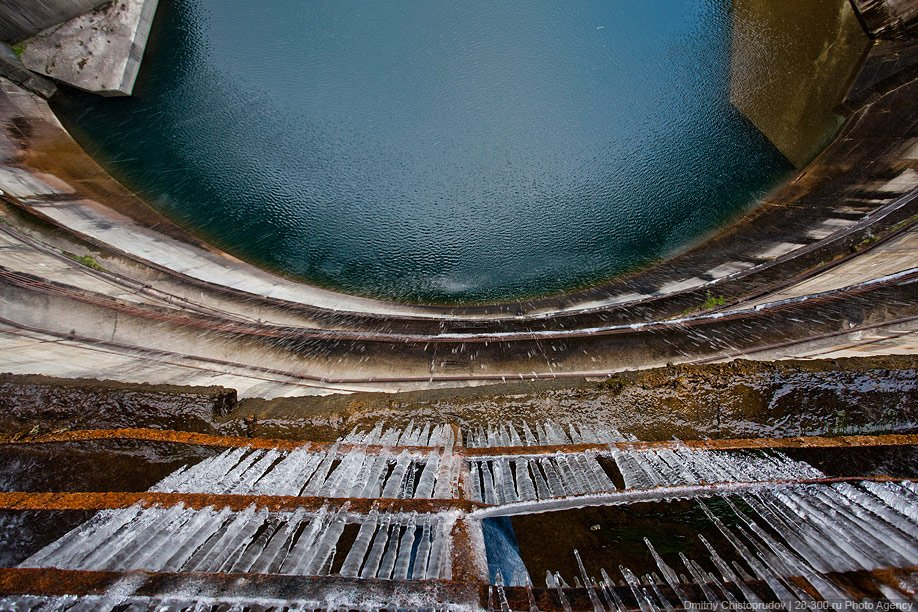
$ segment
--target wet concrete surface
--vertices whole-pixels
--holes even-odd
[[[65,430],[143,427],[225,435],[331,442],[357,427],[369,430],[379,421],[403,426],[411,420],[454,423],[462,427],[526,420],[531,423],[549,420],[612,426],[645,440],[760,437],[910,432],[918,428],[918,357],[910,355],[772,362],[736,361],[722,364],[682,365],[621,373],[604,380],[539,381],[519,382],[460,389],[445,389],[394,394],[374,393],[235,401],[231,389],[120,384],[109,381],[76,381],[35,376],[0,375],[0,421],[7,436],[19,438]]]
[[[399,394],[359,394],[313,398],[282,398],[268,401],[252,399],[241,401],[224,422],[247,420],[244,431],[253,435],[284,438],[307,435],[316,440],[331,440],[357,426],[368,429],[379,419],[399,425],[410,419],[455,422],[463,426],[521,420],[571,422],[612,425],[643,440],[664,440],[675,436],[687,439],[702,438],[813,435],[912,430],[918,421],[918,358],[912,355],[869,358],[775,362],[736,362],[698,366],[673,366],[637,372],[625,372],[603,382],[522,382],[469,389],[428,391]]]
[[[59,538],[67,532],[88,520],[95,512],[88,511],[0,511],[0,567],[9,567],[14,566],[36,551]]]
[[[199,431],[209,431],[214,415],[225,412],[235,405],[235,391],[217,387],[177,387],[165,385],[132,385],[108,381],[57,379],[47,377],[0,374],[0,429],[8,434],[28,432],[37,427],[35,433],[69,429],[91,428],[145,427]]]
[[[357,426],[368,427],[383,419],[391,426],[428,420],[470,426],[514,420],[569,422],[610,425],[645,440],[719,438],[745,436],[784,437],[794,435],[917,430],[918,363],[913,355],[852,359],[767,363],[755,362],[669,367],[622,374],[604,381],[514,383],[474,389],[426,391],[399,395],[379,394],[245,401],[221,406],[226,390],[120,385],[99,381],[67,382],[36,377],[2,377],[1,383],[28,406],[16,413],[17,442],[28,442],[45,409],[74,428],[138,425],[247,436],[274,436],[291,440],[331,441]],[[572,550],[578,549],[589,574],[597,576],[600,566],[617,576],[619,563],[640,574],[657,571],[643,538],[648,538],[670,566],[681,568],[679,552],[706,565],[708,554],[698,536],[702,533],[729,562],[736,554],[694,501],[671,501],[569,510],[513,517],[512,522],[521,553],[544,609],[552,609],[551,594],[540,588],[546,570],[559,571],[571,586],[579,571]],[[144,440],[93,440],[42,443],[38,437],[33,444],[0,444],[0,473],[7,475],[2,490],[29,491],[143,491],[175,468],[218,452],[220,447]],[[830,475],[856,476],[875,474],[914,478],[918,473],[915,446],[866,448],[787,449],[781,452],[809,462]],[[89,517],[89,512],[20,509],[0,513],[0,566],[14,565]],[[715,497],[704,500],[731,528],[738,522],[723,500]],[[602,464],[618,487],[625,485],[614,464]],[[108,407],[95,413],[87,398],[104,397]],[[345,545],[356,537],[357,526],[348,526],[340,541]],[[170,402],[182,412],[180,419],[169,413]],[[569,594],[580,610],[582,592]]]
[[[194,464],[218,453],[220,449],[181,444],[111,440],[86,442],[32,445],[0,445],[0,491],[71,491],[76,492],[145,491],[169,474],[184,466]]]

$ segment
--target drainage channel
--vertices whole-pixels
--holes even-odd
[[[871,597],[893,602],[913,598],[905,578],[918,563],[918,485],[902,475],[830,475],[781,451],[801,448],[827,452],[839,449],[912,446],[918,436],[907,434],[815,438],[643,441],[617,431],[545,423],[509,425],[465,432],[440,424],[426,423],[401,429],[379,425],[368,431],[354,431],[333,443],[239,438],[143,429],[73,431],[10,441],[8,448],[118,439],[220,448],[219,452],[169,473],[146,491],[8,491],[0,494],[0,511],[35,513],[97,510],[96,514],[0,573],[0,588],[6,607],[64,609],[79,602],[97,609],[147,609],[170,603],[175,609],[215,609],[222,605],[253,609],[378,609],[382,607],[519,609],[576,609],[584,601],[594,609],[668,609],[706,601],[799,602]],[[550,526],[554,517],[591,508],[638,507],[684,500],[704,509],[706,528],[698,533],[710,546],[711,567],[647,543],[658,569],[641,576],[610,558],[607,567],[560,544],[557,554],[575,556],[579,572],[532,576],[516,539],[531,540],[539,533],[514,532],[509,517],[536,516]],[[681,560],[685,571],[672,569]]]

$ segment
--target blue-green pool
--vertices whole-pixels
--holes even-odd
[[[673,252],[743,211],[790,170],[788,162],[729,102],[730,3],[722,0],[557,1],[427,0],[173,0],[161,3],[134,99],[101,99],[72,91],[56,101],[56,109],[86,148],[162,213],[237,256],[295,277],[346,292],[406,301],[457,302],[504,300],[561,291],[594,283]]]

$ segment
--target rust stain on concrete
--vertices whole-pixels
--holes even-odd
[[[812,448],[841,448],[918,445],[918,434],[884,434],[880,435],[816,436],[805,436],[778,438],[747,438],[618,442],[603,444],[591,443],[564,445],[491,447],[485,448],[471,448],[456,444],[452,453],[468,457],[481,457],[516,455],[547,455],[559,453],[603,452],[613,448],[628,450],[673,449],[683,447],[701,450],[734,450]],[[269,438],[253,438],[145,428],[121,428],[65,431],[24,437],[0,436],[0,444],[45,444],[105,440],[136,440],[228,448],[243,448],[288,451],[304,448],[318,452],[330,449],[336,443],[303,441]],[[337,449],[342,452],[359,449],[372,454],[384,451],[398,453],[404,450],[412,453],[425,454],[437,451],[439,447],[415,446],[390,446],[347,444],[338,444]]]

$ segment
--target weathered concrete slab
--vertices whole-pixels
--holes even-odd
[[[0,354],[9,358],[2,361],[2,372],[14,374],[51,374],[64,378],[94,378],[129,383],[205,386],[216,385],[236,389],[240,397],[252,397],[269,398],[331,393],[329,389],[243,367],[232,366],[191,359],[176,359],[172,356],[156,355],[146,352],[98,346],[76,340],[67,340],[10,326],[0,323]],[[269,380],[275,384],[269,388],[262,386]]]
[[[893,355],[915,356],[918,352],[918,321],[912,321],[873,328],[866,330],[856,330],[849,333],[836,335],[831,337],[796,343],[792,345],[768,348],[764,350],[747,352],[742,355],[743,359],[770,361],[790,358],[799,359],[842,359],[872,356]]]
[[[77,16],[104,4],[107,0],[3,0],[0,4],[0,40],[8,42],[14,42],[35,34],[49,27]]]
[[[114,96],[131,94],[138,72],[158,0],[117,0],[41,32],[23,42],[22,62],[29,69],[87,91]]]
[[[744,303],[744,307],[825,292],[890,275],[914,268],[918,262],[918,229],[912,229],[900,236],[884,243],[872,250],[813,277],[762,298]]]

